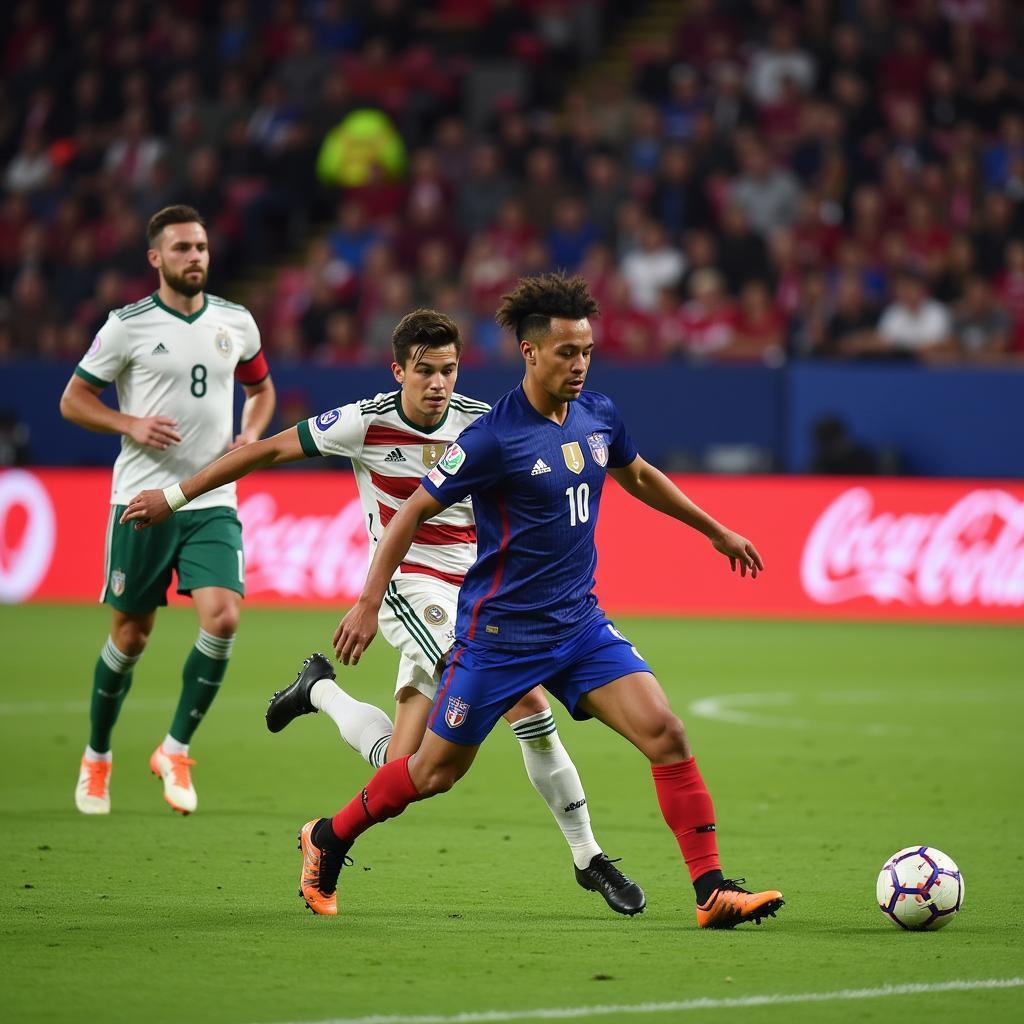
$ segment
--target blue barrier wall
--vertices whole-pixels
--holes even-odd
[[[1024,369],[932,368],[902,366],[796,363],[786,369],[784,467],[791,472],[806,470],[812,455],[811,436],[813,423],[824,414],[837,414],[846,421],[856,439],[874,448],[894,448],[902,458],[902,471],[914,475],[1024,477]]]
[[[934,475],[1024,477],[1024,370],[943,369],[799,363],[777,370],[758,367],[663,365],[656,368],[594,363],[589,385],[613,395],[644,457],[662,464],[681,466],[680,452],[699,458],[711,444],[748,444],[767,449],[780,469],[805,471],[811,458],[811,426],[820,415],[836,412],[849,422],[852,434],[870,445],[899,448],[908,472]],[[0,412],[12,411],[30,426],[33,462],[40,465],[103,465],[111,463],[120,445],[117,437],[93,434],[67,424],[60,416],[57,402],[73,366],[20,363],[0,367]],[[302,402],[313,413],[393,387],[387,368],[333,369],[275,364],[272,369],[280,398],[294,410]],[[462,370],[459,391],[490,401],[516,385],[521,376],[514,367]]]

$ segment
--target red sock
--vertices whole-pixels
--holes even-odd
[[[412,782],[408,767],[409,756],[386,763],[374,774],[364,789],[332,818],[332,827],[335,834],[342,841],[351,842],[373,825],[401,814],[409,804],[422,798]]]
[[[657,795],[663,816],[676,838],[693,882],[709,871],[720,870],[715,831],[713,804],[694,757],[667,765],[651,765]]]

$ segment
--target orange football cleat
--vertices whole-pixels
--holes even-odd
[[[163,781],[164,791],[164,798],[173,810],[185,815],[192,813],[197,809],[198,801],[196,791],[191,780],[190,769],[197,762],[183,754],[173,754],[166,752],[161,744],[152,754],[149,763],[151,771]]]
[[[299,894],[309,909],[315,914],[333,916],[337,915],[337,880],[342,867],[351,864],[352,860],[343,853],[321,850],[313,841],[312,834],[315,827],[322,819],[313,819],[303,826],[298,835],[299,848],[303,855]]]
[[[759,924],[764,917],[773,917],[784,904],[782,893],[774,889],[753,893],[739,886],[745,879],[725,879],[714,891],[705,903],[697,905],[696,914],[698,925],[702,928],[728,929],[749,921]]]
[[[77,809],[83,814],[109,814],[111,805],[109,788],[112,765],[112,761],[94,760],[82,757],[79,776],[76,786],[75,797]]]

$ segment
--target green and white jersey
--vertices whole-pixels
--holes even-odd
[[[111,312],[75,372],[86,381],[100,388],[115,382],[120,411],[133,416],[166,416],[175,419],[182,441],[162,451],[122,436],[121,451],[114,465],[111,504],[125,504],[142,489],[167,487],[188,477],[226,452],[233,438],[233,411],[236,367],[260,356],[260,333],[253,317],[245,307],[208,294],[201,309],[189,317],[169,308],[154,294],[138,302]],[[237,507],[234,482],[191,500],[188,508]]]

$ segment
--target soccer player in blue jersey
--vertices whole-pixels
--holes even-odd
[[[312,906],[336,890],[338,876],[355,839],[371,826],[401,813],[411,803],[447,791],[469,770],[479,746],[500,717],[534,686],[543,685],[578,719],[597,718],[631,742],[649,759],[662,815],[677,839],[694,885],[699,927],[724,928],[774,915],[784,902],[779,891],[749,892],[722,874],[717,850],[714,809],[683,728],[646,661],[604,615],[593,592],[596,557],[594,534],[605,478],[609,475],[635,498],[704,534],[743,576],[764,570],[761,558],[752,542],[721,525],[687,498],[666,476],[640,457],[611,399],[583,389],[594,345],[589,319],[599,312],[583,278],[553,274],[522,280],[500,305],[497,321],[516,334],[525,363],[525,381],[463,432],[391,521],[377,548],[361,597],[334,634],[335,651],[343,664],[356,663],[377,632],[377,617],[388,583],[422,522],[470,495],[477,525],[478,554],[460,593],[456,636],[420,747],[413,755],[385,763],[356,797],[332,818],[313,819],[301,829],[302,889]]]

